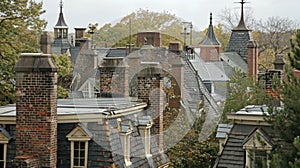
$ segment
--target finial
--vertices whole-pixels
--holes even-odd
[[[210,25],[212,25],[212,12],[210,12]]]
[[[240,21],[237,27],[239,29],[247,29],[244,21],[244,4],[249,2],[245,2],[245,0],[241,0],[241,2],[237,2],[235,3],[240,3],[241,5],[241,16]]]
[[[60,0],[60,12],[62,13],[63,4],[62,0]]]

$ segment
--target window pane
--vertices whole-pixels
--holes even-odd
[[[79,160],[75,158],[74,159],[74,164],[75,166],[79,166]]]
[[[80,157],[82,158],[83,157],[84,159],[85,155],[85,151],[83,150],[84,151],[80,151]]]
[[[80,142],[80,149],[83,149],[84,151],[85,147],[85,142]]]
[[[79,148],[79,142],[74,142],[74,148],[75,150]]]
[[[79,151],[78,150],[74,150],[74,157],[79,157]]]
[[[80,159],[80,166],[84,166],[84,163],[85,159]]]
[[[0,160],[3,160],[4,158],[4,144],[0,144]]]

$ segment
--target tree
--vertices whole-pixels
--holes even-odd
[[[280,167],[299,167],[300,163],[300,121],[300,101],[299,97],[300,93],[300,78],[295,77],[293,72],[293,68],[297,69],[299,70],[300,52],[299,54],[300,38],[300,33],[298,30],[296,35],[297,39],[291,42],[291,49],[289,53],[290,66],[286,64],[285,73],[285,78],[282,83],[278,83],[276,87],[278,91],[282,98],[284,105],[283,109],[279,110],[274,107],[270,107],[269,111],[270,115],[267,119],[272,125],[275,130],[279,133],[283,139],[287,144],[284,146],[278,146],[273,153],[271,163],[273,166]]]
[[[276,17],[270,17],[265,20],[258,20],[254,18],[252,10],[251,9],[244,12],[244,17],[246,25],[252,32],[253,38],[258,42],[259,46],[259,64],[261,64],[267,68],[272,68],[275,55],[280,54],[286,54],[289,49],[289,41],[295,30],[300,24],[296,21],[292,20],[288,18]],[[217,17],[218,22],[223,25],[224,31],[231,32],[231,30],[237,26],[240,19],[240,11],[228,9],[224,9]]]
[[[42,3],[38,3],[32,0],[25,0],[21,1],[17,0],[2,0],[0,3],[0,69],[0,105],[3,105],[14,102],[14,77],[13,68],[16,63],[19,54],[23,52],[36,52],[38,47],[38,34],[45,28],[46,24],[45,20],[40,19],[40,15],[46,12],[42,8]]]
[[[264,66],[268,68],[272,68],[272,62],[274,61],[275,55],[280,54],[285,54],[289,51],[290,47],[289,42],[296,29],[298,23],[288,18],[274,17],[270,17],[265,21],[260,20],[257,24],[257,28],[254,32],[253,34],[254,38],[258,41],[259,47],[259,63],[264,65]]]
[[[67,98],[68,96],[70,86],[72,78],[71,72],[72,68],[72,64],[70,60],[66,54],[61,54],[60,56],[54,55],[54,60],[57,65],[59,69],[58,74],[58,96],[56,97],[61,98]]]
[[[234,68],[233,71],[232,75],[229,76],[230,80],[229,84],[228,85],[228,96],[226,100],[223,112],[222,119],[224,122],[226,119],[226,114],[231,112],[235,112],[243,108],[248,105],[261,105],[265,103],[267,98],[266,95],[265,91],[262,86],[252,78],[247,76],[239,69]]]
[[[292,67],[298,70],[300,70],[300,30],[297,30],[295,35],[296,39],[291,39],[290,43],[291,47],[291,52],[288,53],[288,58],[290,63]]]
[[[232,29],[234,29],[238,24],[240,20],[241,15],[240,11],[240,7],[238,10],[234,10],[227,8],[226,8],[222,10],[220,14],[217,15],[217,20],[219,24],[223,25],[224,29],[225,32],[230,33]],[[248,28],[251,29],[255,29],[257,24],[257,22],[253,15],[253,11],[251,9],[247,8],[245,9],[244,16],[245,22]]]
[[[211,167],[215,160],[217,156],[218,148],[218,141],[214,138],[212,138],[216,135],[211,135],[207,140],[203,141],[198,141],[201,133],[201,129],[203,125],[205,119],[206,113],[205,115],[205,111],[201,117],[196,118],[193,125],[183,138],[174,146],[167,151],[167,154],[170,159],[171,164],[170,167],[183,168],[200,168]],[[166,111],[166,115],[164,121],[164,127],[168,127],[173,121],[177,117],[178,119],[178,112],[171,111]],[[204,106],[204,104],[200,103],[199,107],[201,110]],[[182,125],[178,125],[178,127],[182,127]]]
[[[173,14],[167,12],[159,13],[141,9],[128,15],[124,17],[118,22],[114,24],[110,23],[104,25],[95,33],[94,37],[94,41],[98,46],[113,47],[125,47],[129,42],[129,36],[130,32],[129,27],[131,27],[131,33],[132,43],[136,44],[136,34],[140,31],[160,31],[164,35],[170,40],[174,40],[178,41],[178,39],[182,39],[183,35],[182,36],[183,27],[182,20],[178,18]],[[195,39],[199,33],[194,30],[193,33],[193,38],[194,36],[193,42],[197,42]],[[164,41],[165,39],[163,37],[162,45],[166,47],[170,41]]]

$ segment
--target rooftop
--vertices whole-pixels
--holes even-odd
[[[113,118],[128,114],[135,113],[145,110],[144,109],[147,105],[144,103],[137,102],[124,98],[96,98],[94,99],[58,99],[57,105],[58,123],[62,123],[71,122],[82,120],[92,120],[97,121],[103,118]],[[0,107],[0,121],[13,124],[15,123],[16,109],[16,104],[12,104]]]

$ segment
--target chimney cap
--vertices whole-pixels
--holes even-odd
[[[53,57],[51,54],[33,53],[22,53],[15,67],[14,68],[15,72],[57,72],[58,70],[58,68],[54,61]]]

